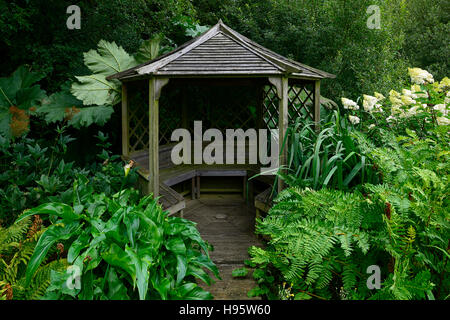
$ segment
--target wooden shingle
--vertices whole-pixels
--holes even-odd
[[[200,36],[186,43],[169,53],[148,62],[111,76],[106,79],[131,80],[153,76],[176,77],[186,76],[190,77],[227,76],[233,77],[287,75],[291,78],[312,79],[334,78],[335,76],[326,72],[310,67],[284,57],[254,42],[220,22]]]

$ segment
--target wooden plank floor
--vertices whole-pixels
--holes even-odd
[[[243,279],[232,278],[232,271],[236,268],[244,267],[243,261],[249,258],[248,252],[248,248],[253,245],[261,247],[263,246],[262,242],[254,235],[254,222],[255,214],[254,210],[248,209],[240,195],[232,195],[204,194],[200,199],[192,200],[186,199],[186,207],[184,217],[196,222],[201,235],[204,239],[213,245],[215,250],[211,254],[212,260],[215,262],[219,269],[222,279],[211,286],[201,284],[202,287],[212,293],[215,299],[222,300],[228,300],[232,299],[241,300],[249,299],[246,293],[256,285],[250,273]]]

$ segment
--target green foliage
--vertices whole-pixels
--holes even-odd
[[[37,83],[43,76],[43,74],[31,71],[24,66],[20,66],[10,77],[4,78],[0,78],[0,134],[7,138],[20,136],[29,130],[29,115],[36,111],[36,108],[46,96],[44,92]]]
[[[4,298],[10,300],[35,300],[41,298],[50,284],[50,272],[57,270],[65,270],[67,263],[64,259],[45,261],[39,267],[31,278],[27,282],[25,273],[26,267],[29,262],[36,245],[37,239],[46,230],[41,227],[41,220],[35,216],[33,224],[31,217],[27,218],[5,229],[0,227],[0,295]],[[53,249],[51,254],[55,253]]]
[[[49,249],[57,242],[64,242],[68,250],[67,260],[81,272],[81,287],[68,288],[66,283],[71,273],[61,272],[52,274],[52,283],[45,298],[50,299],[155,299],[210,299],[211,295],[196,285],[195,278],[211,285],[211,278],[205,270],[211,271],[218,278],[218,270],[209,258],[208,251],[210,247],[201,238],[193,222],[181,218],[169,217],[150,195],[139,200],[137,191],[129,189],[124,190],[110,197],[100,194],[95,194],[93,188],[85,177],[80,176],[74,184],[76,195],[71,206],[61,203],[48,203],[27,211],[19,218],[18,222],[32,215],[51,215],[58,218],[40,237],[26,270],[26,278],[28,282],[46,256]]]
[[[335,100],[343,95],[356,98],[359,93],[392,88],[406,79],[403,72],[408,64],[401,50],[404,44],[405,29],[393,23],[407,14],[398,8],[406,1],[368,0],[353,0],[347,1],[329,0],[325,1],[311,0],[268,0],[252,1],[248,0],[226,1],[217,1],[199,0],[194,2],[200,22],[204,24],[215,24],[220,17],[226,23],[249,38],[272,50],[295,60],[337,75],[336,79],[322,81],[322,94]],[[379,5],[381,14],[381,29],[367,29],[367,20],[370,16],[366,10],[371,5]],[[415,26],[420,30],[420,25]],[[425,38],[424,43],[429,43]]]
[[[313,121],[298,118],[293,126],[288,128],[286,147],[288,151],[288,169],[286,173],[279,173],[280,177],[292,186],[310,187],[316,189],[329,187],[342,190],[346,190],[369,181],[376,182],[377,178],[372,166],[358,146],[356,139],[351,136],[353,130],[341,116],[338,111],[334,111],[322,121],[321,132],[316,132]]]
[[[2,169],[0,175],[0,221],[2,225],[9,226],[23,210],[30,208],[49,201],[70,202],[73,197],[72,183],[77,175],[87,176],[93,183],[96,191],[111,194],[118,192],[123,180],[123,165],[117,156],[113,156],[108,150],[111,146],[107,141],[107,137],[101,133],[97,136],[100,141],[98,145],[102,150],[98,157],[101,162],[96,162],[85,168],[77,167],[74,162],[67,162],[65,158],[68,146],[74,139],[65,134],[65,128],[57,130],[53,141],[47,141],[43,139],[36,140],[25,137],[11,141],[0,136],[0,165]],[[135,172],[127,177],[125,186],[133,186],[137,178]]]
[[[237,268],[232,271],[232,276],[234,277],[241,278],[246,277],[249,271],[247,268],[243,267],[244,268]]]
[[[404,23],[405,33],[405,37],[404,52],[409,59],[411,64],[416,65],[431,72],[438,78],[442,78],[447,75],[450,68],[448,54],[450,44],[448,40],[448,35],[450,32],[450,5],[448,1],[444,0],[437,0],[432,2],[424,0],[412,0],[406,2],[406,15]],[[409,23],[413,21],[416,23]]]
[[[432,84],[432,75],[421,69],[410,69],[410,75],[416,85],[402,94],[391,92],[388,103],[379,93],[374,97],[364,95],[363,110],[355,102],[343,99],[344,109],[348,110],[350,122],[354,122],[347,135],[357,149],[358,154],[364,155],[379,181],[361,179],[351,192],[342,192],[339,185],[326,185],[334,189],[325,189],[325,184],[310,185],[318,190],[311,190],[306,183],[283,190],[275,200],[275,204],[265,219],[257,222],[257,232],[270,238],[267,248],[263,249],[254,247],[250,248],[251,262],[256,269],[253,275],[259,284],[248,295],[261,295],[271,299],[447,299],[450,293],[449,238],[450,219],[448,197],[449,189],[449,127],[447,103],[449,84],[448,78]],[[301,156],[306,141],[318,151],[325,140],[326,129],[311,139],[307,128],[302,130],[292,147]],[[366,281],[370,275],[365,272],[370,265],[380,266],[382,285],[380,290],[369,290]],[[341,141],[341,129],[331,132],[329,137],[332,143],[325,143],[332,151],[335,141]],[[286,176],[286,181],[297,181],[303,165],[300,169]],[[395,125],[390,125],[385,119],[387,112],[395,121]],[[334,126],[339,128],[344,119],[336,118]],[[321,163],[327,163],[330,158],[325,156]],[[367,135],[356,128],[362,129]]]

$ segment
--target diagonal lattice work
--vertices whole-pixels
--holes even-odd
[[[278,127],[279,111],[279,98],[278,98],[275,86],[271,85],[265,86],[263,91],[262,108],[262,116],[263,124],[266,128],[270,129],[274,129]]]
[[[309,118],[314,120],[314,88],[312,84],[306,84],[302,86],[289,86],[288,93],[288,110],[289,122],[293,124],[298,117],[303,118]],[[277,95],[275,86],[271,85],[265,85],[263,92],[262,115],[264,125],[268,128],[278,128],[279,110],[279,99]]]
[[[314,120],[314,88],[310,88],[311,85],[300,86],[302,87],[294,86],[290,86],[288,91],[289,101],[288,106],[289,104],[289,121],[294,122],[298,117],[302,118],[306,118],[308,117],[312,120]]]
[[[149,113],[147,93],[149,86],[142,82],[143,83],[138,83],[134,86],[129,86],[129,95],[128,118],[129,153],[146,149],[149,147]]]

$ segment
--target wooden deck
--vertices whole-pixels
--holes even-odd
[[[255,212],[252,207],[247,206],[245,202],[239,194],[205,194],[202,198],[193,200],[186,198],[187,205],[185,211],[185,218],[197,223],[197,227],[203,239],[213,245],[214,249],[210,254],[213,261],[218,267],[222,280],[217,280],[210,287],[199,280],[199,285],[212,294],[214,299],[223,300],[242,300],[249,299],[247,292],[257,285],[253,278],[251,269],[247,276],[242,278],[234,278],[231,273],[234,269],[244,267],[244,260],[249,259],[248,248],[252,246],[263,247],[263,242],[254,235]]]

